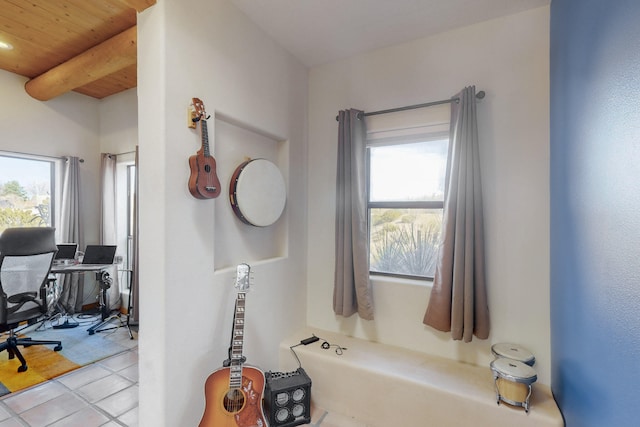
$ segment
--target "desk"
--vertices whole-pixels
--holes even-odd
[[[100,332],[99,328],[107,323],[112,319],[109,317],[110,311],[107,301],[107,291],[111,286],[112,280],[107,269],[114,266],[114,264],[69,264],[67,265],[54,265],[51,269],[51,273],[56,274],[68,274],[77,273],[94,272],[101,290],[100,298],[101,320],[99,321],[88,329],[89,335],[92,335],[96,332]]]

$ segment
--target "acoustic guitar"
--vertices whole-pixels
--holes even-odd
[[[195,155],[189,156],[189,164],[191,172],[188,184],[189,191],[196,199],[208,199],[218,197],[221,192],[221,188],[219,180],[217,176],[215,159],[210,153],[208,138],[207,119],[209,118],[206,113],[203,102],[198,98],[192,98],[192,102],[196,113],[193,120],[200,123],[201,127],[201,135],[202,145]]]
[[[262,403],[265,385],[265,375],[259,368],[244,365],[243,347],[246,292],[250,285],[250,266],[246,264],[239,264],[237,268],[235,287],[238,289],[235,307],[231,345],[229,352],[228,367],[222,367],[212,373],[205,382],[205,397],[206,405],[199,427],[268,427],[262,408]]]

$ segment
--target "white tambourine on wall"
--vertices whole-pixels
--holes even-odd
[[[253,159],[242,163],[236,169],[231,178],[229,193],[230,202],[234,212],[241,221],[247,224],[259,227],[269,226],[276,222],[282,214],[286,203],[286,191],[284,179],[280,171],[276,165],[265,159]]]

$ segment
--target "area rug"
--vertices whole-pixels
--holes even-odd
[[[9,360],[7,351],[0,353],[0,396],[27,388],[87,365],[128,350],[137,346],[137,335],[134,330],[134,339],[131,340],[126,326],[89,335],[87,329],[100,319],[96,316],[77,315],[64,321],[73,324],[77,323],[78,327],[61,329],[54,329],[55,322],[47,322],[20,331],[20,335],[25,335],[35,340],[61,340],[63,348],[59,353],[52,350],[54,346],[42,345],[19,348],[27,361],[28,368],[26,372],[17,373],[17,369],[20,364],[17,358]],[[105,327],[120,326],[120,322],[116,319]],[[2,339],[7,339],[3,334]]]

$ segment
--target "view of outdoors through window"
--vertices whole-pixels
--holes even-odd
[[[48,226],[52,225],[52,198],[54,162],[45,160],[23,158],[0,155],[0,232],[11,227],[27,227]]]
[[[442,224],[442,215],[444,200],[444,187],[448,140],[439,139],[414,143],[387,145],[378,145],[369,147],[369,202],[370,272],[407,276],[430,277],[434,276]]]

